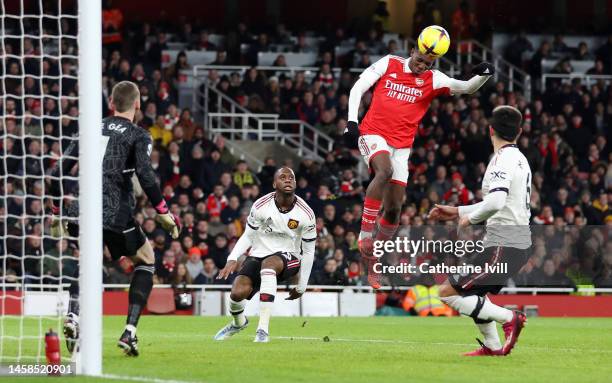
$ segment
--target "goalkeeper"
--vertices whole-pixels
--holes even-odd
[[[124,80],[113,87],[111,97],[113,116],[103,119],[102,124],[103,182],[103,241],[114,261],[126,255],[131,258],[135,266],[129,290],[129,303],[125,330],[119,340],[118,345],[128,356],[137,356],[139,352],[136,329],[141,312],[146,304],[152,288],[155,258],[153,249],[133,216],[136,206],[132,183],[132,176],[136,175],[141,186],[157,213],[156,219],[173,238],[178,238],[180,229],[179,219],[170,212],[157,183],[155,174],[149,157],[152,150],[152,139],[147,131],[132,123],[136,110],[140,108],[140,96],[137,84]],[[78,335],[78,305],[72,303],[64,328],[66,338],[76,339]],[[52,227],[54,234],[61,234],[65,228],[75,234],[69,222],[66,226],[55,218]],[[77,160],[73,157],[62,162],[58,167],[62,172],[74,166]],[[79,295],[76,286],[71,288],[71,295]],[[54,213],[59,213],[59,209],[54,205]],[[58,188],[56,180],[54,190]]]

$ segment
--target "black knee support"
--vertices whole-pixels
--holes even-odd
[[[472,312],[469,316],[473,318],[476,322],[476,320],[480,320],[478,317],[482,308],[484,305],[485,301],[485,297],[481,296],[477,296],[478,299],[477,302],[476,306]],[[486,323],[486,321],[484,322],[480,322],[482,323]]]

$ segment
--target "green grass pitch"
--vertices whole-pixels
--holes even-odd
[[[93,378],[77,377],[61,381],[81,382],[125,381],[127,376],[146,378],[139,381],[148,382],[178,381],[201,382],[402,382],[610,382],[612,375],[612,319],[566,318],[530,318],[512,355],[504,357],[466,358],[461,353],[478,348],[475,339],[479,334],[470,318],[373,317],[369,318],[271,318],[271,342],[267,344],[252,344],[257,318],[253,318],[247,329],[228,341],[216,342],[211,339],[217,330],[228,322],[228,317],[144,316],[139,326],[140,358],[130,358],[123,356],[115,343],[123,328],[124,317],[104,317],[104,373],[119,377]],[[14,382],[44,382],[49,378],[24,378]],[[15,344],[4,342],[4,354],[9,356]],[[26,322],[26,330],[37,331],[39,326]],[[5,320],[5,335],[11,330],[10,320]],[[36,346],[25,343],[24,348]],[[67,351],[62,343],[62,353]]]

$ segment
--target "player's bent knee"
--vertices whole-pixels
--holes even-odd
[[[399,219],[401,211],[401,206],[399,205],[392,205],[394,206],[385,207],[385,216],[389,222],[395,222]]]
[[[236,288],[232,288],[232,290],[230,294],[230,298],[235,301],[240,301],[246,299],[250,296],[252,289],[250,286],[240,286]]]
[[[248,279],[245,281],[243,276],[239,276],[235,281],[232,287],[230,295],[231,299],[235,301],[239,301],[245,299],[249,297],[252,291],[252,285]]]

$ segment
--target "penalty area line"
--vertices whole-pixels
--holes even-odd
[[[468,346],[475,346],[471,343],[434,342],[418,341],[393,340],[387,339],[363,339],[339,338],[329,337],[329,341],[344,342],[367,343],[392,344],[421,345],[455,346],[459,346],[463,347]],[[608,353],[612,353],[612,350],[606,349],[594,349],[564,348],[546,347],[541,346],[521,345],[519,343],[517,347],[527,349],[540,351],[573,352],[585,352]],[[272,336],[271,339],[290,340],[315,340],[322,341],[322,337],[280,336]]]

